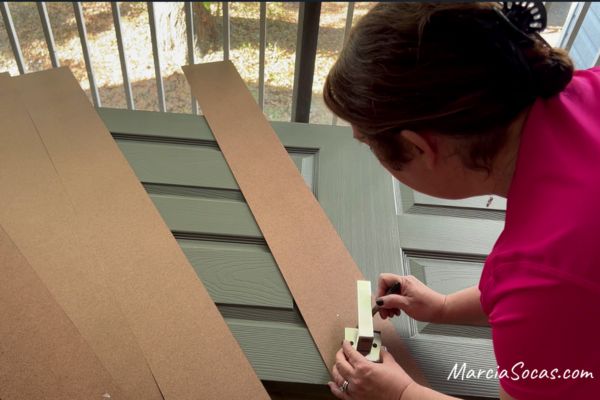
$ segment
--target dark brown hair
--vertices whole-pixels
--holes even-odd
[[[508,125],[538,97],[548,98],[562,91],[572,78],[573,64],[564,50],[550,48],[537,34],[528,36],[514,28],[501,14],[495,3],[402,3],[378,3],[354,27],[345,46],[325,82],[324,99],[328,107],[339,117],[348,121],[367,137],[379,158],[398,169],[411,158],[409,150],[396,135],[403,129],[449,135],[464,139],[464,146],[458,149],[466,166],[488,170],[493,159],[505,142]]]

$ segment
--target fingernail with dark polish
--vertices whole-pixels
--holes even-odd
[[[382,299],[378,299],[377,298],[376,303],[378,306],[383,306],[384,302]]]

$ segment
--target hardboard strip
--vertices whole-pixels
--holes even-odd
[[[136,337],[162,393],[167,400],[206,399],[267,399],[268,395],[207,292],[114,141],[68,69],[60,68],[16,77],[21,98],[30,114],[80,223],[89,228],[83,243],[93,249],[94,256],[102,260],[103,268],[98,271],[113,292]]]
[[[124,398],[109,374],[88,344],[3,229],[0,227],[0,311],[0,398],[6,400],[29,399],[61,400],[66,399],[88,399],[105,400],[101,397],[107,394],[116,399]]]
[[[329,369],[333,368],[335,355],[344,337],[344,327],[352,327],[357,325],[356,292],[356,281],[364,278],[328,218],[307,186],[281,143],[231,62],[226,61],[182,67],[186,77],[210,127],[296,302],[323,359]],[[382,331],[383,342],[396,359],[416,381],[425,382],[423,376],[390,322],[376,318],[375,329]]]
[[[0,83],[0,118],[3,122],[0,128],[0,196],[2,203],[0,210],[0,222],[6,231],[90,346],[121,390],[123,400],[141,398],[156,400],[163,399],[146,360],[113,293],[105,284],[99,270],[103,268],[88,248],[82,245],[81,238],[89,235],[88,228],[78,229],[75,211],[61,186],[61,182],[34,125],[27,111],[19,99],[14,78],[1,78]],[[63,367],[57,374],[68,374],[79,366],[75,363]],[[52,349],[56,337],[50,336],[45,339],[45,345]]]

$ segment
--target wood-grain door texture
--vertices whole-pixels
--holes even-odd
[[[269,381],[323,384],[329,380],[327,371],[281,275],[203,116],[99,108],[99,113],[209,292],[261,379]],[[415,192],[396,181],[383,169],[367,147],[355,141],[349,128],[280,122],[272,122],[272,126],[360,268],[375,287],[379,273],[413,274],[438,291],[451,292],[477,283],[484,259],[502,228],[505,204],[497,198],[486,208],[487,198],[476,198],[458,202],[435,199]],[[496,368],[488,329],[418,323],[404,316],[394,322],[433,387],[448,393],[497,397],[497,381],[483,379],[447,379],[454,365],[465,363],[467,368]]]

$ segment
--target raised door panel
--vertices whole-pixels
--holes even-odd
[[[489,197],[482,196],[461,200],[438,199],[416,192],[394,179],[393,183],[396,205],[396,219],[398,226],[403,256],[402,273],[412,274],[436,291],[447,294],[478,284],[485,259],[503,228],[506,203],[505,199],[494,196],[490,204]],[[398,329],[408,342],[411,349],[423,367],[430,382],[435,389],[460,395],[472,395],[498,397],[498,383],[496,379],[478,378],[461,379],[460,368],[465,364],[465,370],[496,371],[496,365],[489,327],[462,326],[425,323],[413,320],[404,315],[397,321]],[[453,375],[453,371],[457,371],[459,375]]]

